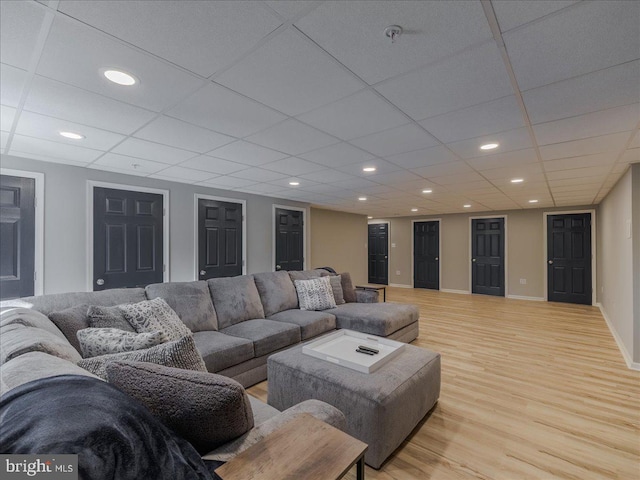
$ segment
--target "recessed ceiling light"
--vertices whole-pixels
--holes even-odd
[[[520,178],[515,178],[511,180],[511,183],[520,183],[524,182],[524,179]]]
[[[76,140],[80,140],[86,138],[82,135],[74,132],[64,131],[60,131],[59,134],[64,137],[69,139]]]
[[[103,71],[103,75],[110,81],[117,84],[125,86],[132,86],[138,82],[136,78],[132,75],[128,73],[118,70],[111,69],[107,69]]]
[[[358,200],[361,201],[366,201],[367,199],[367,197],[359,197]]]
[[[481,150],[491,150],[496,148],[500,145],[497,143],[489,143],[481,146],[480,147]]]
[[[369,219],[373,219],[373,217],[371,216],[366,217]]]
[[[466,204],[462,206],[465,208],[469,208],[472,206],[470,204]]]
[[[431,189],[425,189],[421,191],[423,192],[421,193],[427,194],[432,193],[433,190]]]
[[[411,211],[413,212],[417,212],[418,210],[418,208],[412,208]]]
[[[300,182],[296,181],[291,181],[290,180],[289,185],[294,186],[299,186],[300,184]]]
[[[537,199],[536,199],[529,200],[529,203],[534,204],[534,203],[538,203],[538,200]]]
[[[376,167],[364,167],[363,170],[365,172],[374,172],[376,171]]]

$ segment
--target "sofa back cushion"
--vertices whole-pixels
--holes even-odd
[[[192,332],[218,330],[218,323],[216,313],[214,309],[208,287],[206,281],[196,281],[192,282],[178,282],[162,283],[149,285],[145,288],[146,294],[148,299],[163,298],[171,307],[176,312],[179,317]]]
[[[352,303],[357,302],[356,292],[352,282],[351,276],[348,272],[344,272],[340,274],[344,300],[348,303]]]
[[[243,276],[209,279],[208,284],[211,296],[218,319],[219,330],[250,319],[263,319],[265,315],[261,300],[252,275],[243,275]]]
[[[254,279],[263,307],[265,316],[270,316],[285,310],[294,309],[298,307],[298,299],[295,287],[287,271],[279,271],[277,272],[269,272],[254,274]]]
[[[292,281],[299,280],[310,280],[308,279],[318,278],[322,276],[327,276],[331,274],[328,271],[323,269],[312,269],[314,270],[292,271],[287,272],[290,277]]]
[[[75,364],[82,359],[80,355],[68,341],[46,330],[40,328],[30,327],[19,324],[12,324],[0,327],[0,365],[5,363],[21,355],[31,352],[37,351],[49,354],[71,362]]]

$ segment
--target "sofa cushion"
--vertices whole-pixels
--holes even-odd
[[[218,319],[219,330],[250,319],[261,319],[265,316],[259,293],[256,287],[253,276],[249,275],[242,276],[210,279],[207,281]]]
[[[155,363],[162,365],[191,370],[202,371],[206,372],[207,370],[203,360],[196,348],[192,335],[188,335],[178,340],[167,342],[147,349],[141,350],[103,355],[97,357],[82,359],[78,362],[79,366],[89,371],[102,378],[106,378],[106,368],[107,364],[113,361],[135,361]]]
[[[176,312],[178,316],[192,332],[214,330],[218,330],[218,322],[206,281],[195,281],[193,282],[181,282],[161,283],[148,285],[145,289],[148,298],[152,299],[160,297],[164,299],[169,305]]]
[[[69,374],[72,375],[82,375],[92,377],[97,379],[100,378],[71,362],[43,352],[37,351],[33,351],[16,357],[0,366],[0,377],[4,385],[3,394],[14,388],[31,381],[53,376]]]
[[[81,304],[56,312],[49,313],[49,318],[63,333],[71,345],[80,353],[81,351],[81,347],[77,337],[77,331],[86,328],[90,327],[87,315],[89,305],[85,304]]]
[[[106,307],[104,306],[89,306],[87,313],[88,322],[91,328],[114,328],[130,332],[135,332],[135,330],[126,318],[122,309],[117,306]]]
[[[360,332],[379,336],[386,337],[406,326],[418,321],[419,315],[419,309],[415,305],[392,303],[347,303],[326,311],[335,315],[337,328],[342,328],[354,330]]]
[[[335,308],[336,304],[330,282],[328,277],[323,277],[319,278],[306,280],[295,280],[295,285],[301,310],[312,310],[319,311],[331,308]]]
[[[279,271],[277,272],[269,272],[254,274],[255,283],[259,293],[264,310],[265,316],[270,316],[284,310],[294,309],[298,307],[298,299],[294,285],[287,271]]]
[[[40,328],[29,327],[19,324],[13,324],[0,327],[0,365],[28,352],[39,351],[55,356],[74,363],[74,364],[81,360],[81,356],[68,341],[60,337]]]
[[[132,362],[112,362],[107,367],[107,375],[108,381],[143,404],[159,419],[167,426],[191,443],[200,453],[204,453],[242,435],[252,428],[254,424],[250,401],[243,387],[237,382],[227,377],[206,372],[190,371],[148,363]]]
[[[65,340],[66,340],[66,337],[62,331],[45,315],[35,310],[26,308],[16,308],[9,307],[0,309],[0,327],[12,324],[20,324],[25,326],[43,329]]]
[[[218,372],[235,365],[254,358],[254,351],[253,342],[244,338],[236,337],[213,331],[195,332],[193,335],[196,346],[202,357],[209,372]]]
[[[340,274],[344,300],[348,303],[352,303],[357,302],[356,292],[349,272],[344,272]]]
[[[121,305],[120,307],[129,323],[133,326],[138,333],[153,332],[159,331],[165,334],[168,340],[177,340],[192,333],[180,319],[167,303],[161,298],[156,298],[152,300],[147,300],[133,304]]]
[[[341,275],[333,275],[328,277],[330,282],[336,305],[340,305],[345,303],[344,295],[342,286],[342,282]]]
[[[318,278],[322,276],[328,276],[329,272],[323,269],[312,269],[314,270],[292,271],[287,271],[292,281],[299,280],[306,280],[314,278]]]
[[[223,329],[222,333],[251,340],[254,345],[254,351],[256,358],[300,342],[301,340],[300,328],[296,325],[264,319],[253,319]]]
[[[166,342],[168,339],[164,333],[159,331],[140,333],[126,331],[116,328],[88,328],[77,331],[77,335],[82,349],[82,354],[84,358],[95,357],[101,355],[145,349]]]
[[[269,320],[278,321],[298,325],[301,331],[301,340],[303,341],[332,330],[336,329],[336,320],[335,316],[325,311],[306,311],[297,309],[293,309],[277,313],[269,317]]]

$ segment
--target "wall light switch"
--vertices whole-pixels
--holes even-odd
[[[396,274],[397,276],[401,275],[401,271],[400,270],[396,270]]]
[[[526,285],[527,281],[526,279],[522,278],[520,280],[520,284],[525,285]]]
[[[392,248],[396,248],[396,244],[394,243],[392,243],[391,246]]]

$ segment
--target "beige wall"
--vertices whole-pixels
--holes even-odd
[[[329,266],[340,272],[345,271],[350,273],[354,283],[366,283],[368,274],[367,269],[367,216],[314,208],[311,208],[310,235],[311,242],[310,253],[310,262],[307,262],[307,268]]]
[[[633,301],[634,345],[633,360],[637,369],[640,369],[640,163],[631,166],[632,170],[632,239],[633,261]]]

